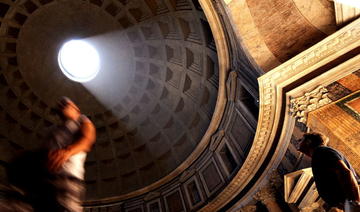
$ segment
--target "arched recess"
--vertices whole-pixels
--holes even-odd
[[[262,76],[258,79],[259,83],[260,105],[259,118],[255,138],[249,154],[244,164],[230,183],[216,199],[204,207],[201,211],[214,211],[220,208],[225,209],[237,209],[242,207],[247,204],[248,200],[267,182],[270,175],[277,168],[281,161],[289,144],[296,120],[292,115],[292,109],[291,100],[302,96],[315,90],[320,86],[325,86],[342,78],[358,70],[360,62],[360,18],[310,48]]]

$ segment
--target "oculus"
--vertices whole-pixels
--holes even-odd
[[[98,53],[96,49],[89,43],[85,41],[81,40],[71,40],[65,43],[64,43],[60,50],[58,54],[58,60],[59,66],[64,75],[70,79],[74,81],[81,82],[87,82],[95,78],[98,73],[100,69],[100,58]]]

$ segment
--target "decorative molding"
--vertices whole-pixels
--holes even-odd
[[[156,204],[160,207],[158,207],[159,211],[157,212],[163,212],[163,206],[162,208],[160,199],[156,199],[152,201],[151,201],[146,204],[147,206],[147,211],[151,211],[151,208],[150,208],[152,204]]]
[[[299,123],[300,122],[306,124],[307,120],[307,115],[308,113],[317,109],[332,102],[330,98],[328,96],[328,90],[323,86],[318,86],[318,87],[311,91],[305,93],[304,95],[290,100],[291,105],[290,106],[290,111],[293,117],[295,117]]]
[[[144,197],[144,201],[148,201],[158,197],[162,194],[159,192],[151,192],[149,193]]]
[[[231,155],[235,161],[235,162],[237,165],[237,166],[241,165],[241,159],[239,153],[242,154],[238,151],[234,149],[237,147],[233,147],[227,139],[226,138],[222,140],[216,149],[216,152],[215,150],[219,163],[220,167],[222,167],[227,177],[230,178],[236,168],[232,169],[234,170],[229,170],[229,168],[224,161],[224,158],[223,158],[221,153],[220,153],[224,147],[227,148],[230,154],[230,155],[227,156],[223,155],[223,156],[227,157]]]
[[[210,150],[210,151],[214,152],[218,146],[225,135],[225,131],[223,130],[221,130],[219,131],[211,137]]]
[[[207,211],[211,212],[219,210],[240,193],[256,175],[263,164],[265,159],[269,156],[270,149],[275,141],[275,135],[278,131],[280,117],[285,117],[284,126],[292,121],[288,111],[282,103],[287,100],[282,99],[285,93],[282,88],[300,79],[314,70],[326,64],[340,56],[360,46],[360,19],[343,28],[314,46],[259,78],[260,106],[259,117],[257,129],[253,144],[249,153],[241,168],[228,185],[213,199],[198,211]],[[200,3],[210,23],[217,45],[219,59],[220,71],[219,94],[215,111],[210,125],[205,135],[195,151],[190,155],[188,159],[169,175],[163,179],[147,187],[126,196],[118,197],[118,199],[129,198],[148,192],[161,186],[177,177],[195,161],[208,146],[222,119],[227,101],[226,89],[226,82],[229,65],[229,54],[226,46],[227,44],[222,27],[211,0],[199,0]],[[250,190],[241,197],[238,202],[246,204],[245,197],[251,197],[257,190],[260,184],[277,165],[285,152],[288,142],[281,135],[275,152],[271,152],[271,158],[266,167]],[[200,179],[205,186],[204,179],[201,174],[203,166],[200,170]],[[206,190],[208,196],[212,195]]]
[[[259,78],[260,106],[258,124],[255,137],[250,151],[243,165],[237,174],[224,190],[212,201],[211,201],[199,211],[215,211],[222,207],[243,190],[249,181],[250,182],[260,168],[268,154],[273,143],[278,129],[278,125],[281,124],[286,127],[290,127],[291,123],[279,123],[280,117],[285,117],[285,122],[291,122],[288,112],[290,111],[282,110],[283,94],[283,88],[300,79],[314,70],[330,62],[352,50],[360,46],[360,19],[358,19],[323,40],[317,44],[274,69]],[[244,195],[238,202],[240,202],[256,190],[256,185],[262,181],[271,171],[275,167],[279,164],[289,141],[285,139],[286,133],[283,128],[282,136],[278,142],[278,145],[274,153],[272,153],[270,161],[267,167],[262,173],[256,184],[248,191],[248,195]]]
[[[201,180],[206,193],[208,197],[209,197],[219,190],[218,189],[224,185],[225,181],[216,162],[214,158],[210,158],[199,170]],[[206,179],[210,179],[214,180],[216,176],[215,176],[217,173],[218,177],[217,175],[219,182],[214,188],[210,189],[208,187],[208,183],[207,185]],[[212,166],[215,168],[215,172],[210,175],[212,176],[205,176],[204,173],[210,166]]]
[[[186,208],[182,192],[180,188],[176,188],[178,189],[173,190],[165,195],[164,194],[165,204],[165,211],[170,211],[169,208],[168,196],[169,196],[177,192],[178,192],[181,203],[182,209],[184,209],[180,211],[178,210],[180,212],[186,212]]]
[[[190,169],[192,170],[187,170],[182,173],[179,180],[181,182],[185,182],[185,181],[196,173],[196,170],[194,169]]]
[[[203,204],[205,200],[204,195],[201,189],[200,188],[200,184],[196,176],[193,176],[191,179],[184,183],[183,188],[185,192],[187,200],[187,201],[189,204],[190,209],[193,210]],[[192,201],[191,195],[188,189],[188,185],[191,183],[195,183],[196,188],[198,192],[200,199],[200,201],[194,204]]]

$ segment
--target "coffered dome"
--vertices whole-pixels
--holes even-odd
[[[86,169],[87,200],[92,200],[123,195],[145,187],[168,175],[190,155],[201,139],[209,125],[216,104],[218,83],[218,65],[215,44],[208,24],[198,4],[183,0],[160,0],[156,1],[142,0],[91,0],[85,1],[75,0],[37,0],[15,1],[1,0],[0,5],[1,26],[0,85],[0,121],[1,125],[0,134],[2,152],[0,160],[7,162],[18,150],[37,148],[44,140],[49,127],[59,122],[52,107],[60,96],[69,96],[94,123],[97,129],[97,142],[87,158]],[[97,77],[92,81],[82,84],[70,80],[62,74],[57,62],[58,51],[63,43],[71,39],[83,39],[96,47],[100,55],[101,69]]]

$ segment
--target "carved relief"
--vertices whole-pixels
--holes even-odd
[[[320,65],[336,58],[344,52],[352,49],[360,45],[360,20],[353,22],[325,39],[317,45],[298,55],[259,78],[260,108],[258,124],[254,141],[250,151],[243,165],[231,182],[216,198],[199,211],[215,211],[245,187],[246,183],[249,178],[253,177],[257,170],[255,165],[267,155],[267,147],[273,143],[272,130],[275,123],[275,117],[280,115],[276,109],[279,108],[277,88],[281,88],[279,83],[290,82],[291,77],[293,80],[300,79],[302,76],[298,74],[311,72],[311,68],[315,65]],[[262,174],[267,174],[267,171]]]
[[[307,119],[307,115],[308,113],[332,102],[330,98],[328,96],[328,91],[325,87],[321,86],[319,86],[313,90],[309,92],[307,92],[302,96],[292,99],[291,98],[290,105],[291,103],[290,110],[292,116],[296,118],[299,122],[307,124],[306,123]]]

